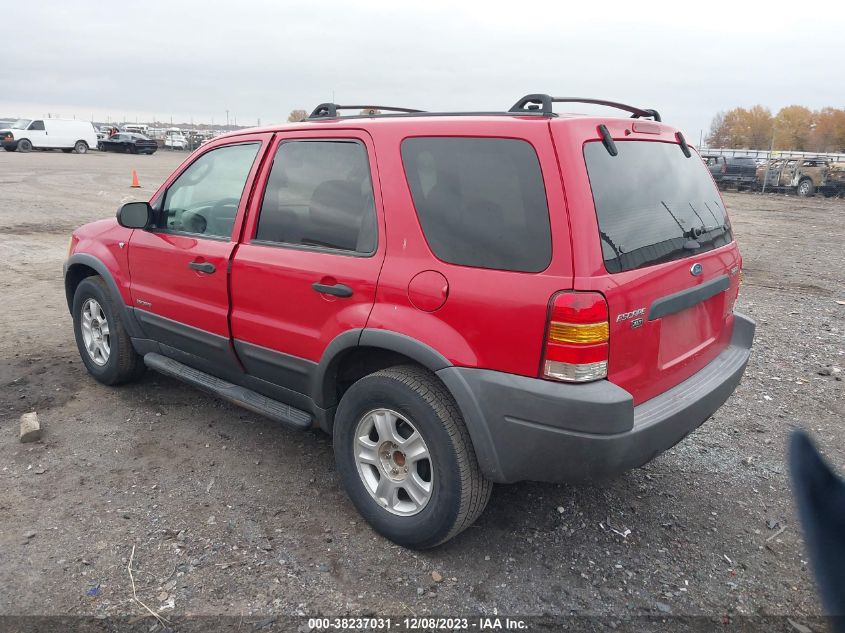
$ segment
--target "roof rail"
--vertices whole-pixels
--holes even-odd
[[[309,116],[308,119],[337,118],[339,110],[374,110],[405,113],[420,113],[425,112],[422,110],[398,107],[371,105],[341,105],[327,102],[318,105]]]
[[[615,102],[597,99],[569,97],[551,97],[549,94],[527,94],[509,109],[510,113],[533,113],[540,111],[545,115],[553,115],[552,103],[583,103],[607,106],[631,113],[633,118],[650,117],[657,122],[661,122],[661,117],[655,109],[644,109]]]

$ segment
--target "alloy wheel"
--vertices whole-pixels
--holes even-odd
[[[81,312],[81,332],[86,351],[93,362],[99,366],[104,366],[108,361],[110,354],[110,334],[109,325],[104,310],[96,299],[90,298],[84,302]]]
[[[375,409],[363,415],[356,426],[354,452],[358,472],[365,487],[378,504],[390,513],[402,516],[412,516],[423,510],[432,497],[434,472],[428,447],[422,436],[409,419],[395,411],[388,409]]]

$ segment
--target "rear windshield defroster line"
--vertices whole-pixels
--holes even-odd
[[[616,141],[617,155],[612,157],[599,140],[585,143],[584,154],[594,200],[605,267],[611,274],[684,258],[728,244],[734,239],[720,196],[703,161],[687,159],[677,144],[652,141]]]

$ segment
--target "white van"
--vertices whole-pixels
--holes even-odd
[[[145,135],[148,135],[149,131],[149,126],[145,124],[125,124],[120,131],[126,132],[137,133]]]
[[[97,136],[95,128],[91,122],[75,120],[51,119],[20,119],[13,123],[11,127],[0,131],[0,142],[6,151],[16,151],[27,152],[33,149],[60,149],[68,153],[72,151],[81,154],[87,153],[88,149],[97,147]]]

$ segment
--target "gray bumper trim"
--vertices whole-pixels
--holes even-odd
[[[747,317],[736,313],[730,345],[701,371],[664,393],[636,407],[632,407],[632,397],[624,390],[606,381],[582,385],[566,385],[486,370],[451,367],[436,372],[452,392],[465,418],[481,468],[489,479],[501,483],[529,480],[558,482],[603,479],[642,465],[673,446],[709,418],[727,399],[739,383],[749,357],[755,326]]]

